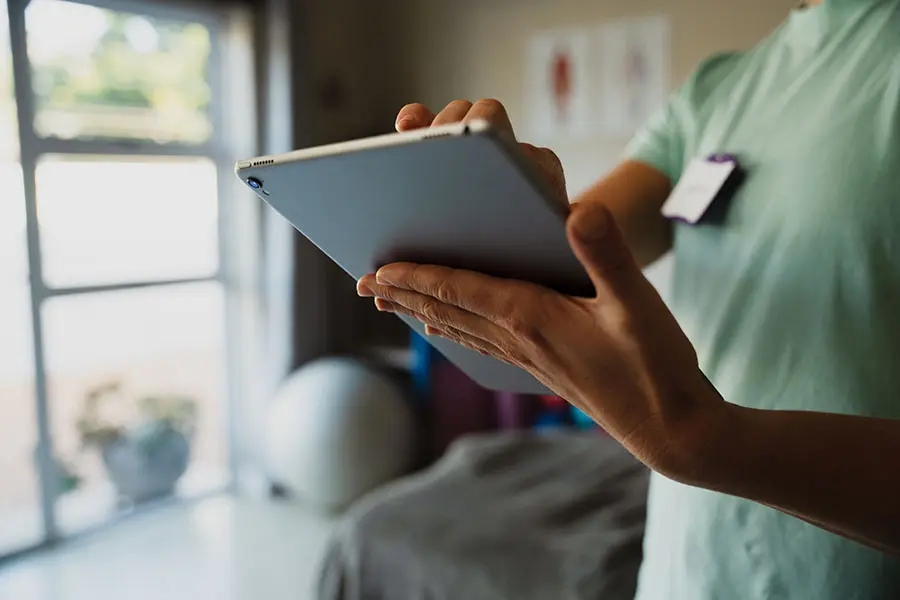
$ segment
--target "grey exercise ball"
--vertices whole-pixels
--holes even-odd
[[[343,508],[365,493],[382,484],[405,474],[411,466],[414,452],[414,421],[406,394],[389,376],[354,359],[330,358],[316,361],[302,368],[288,378],[280,388],[272,404],[267,425],[265,444],[269,475],[297,496],[324,509],[333,510]]]

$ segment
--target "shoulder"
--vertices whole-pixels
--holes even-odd
[[[692,83],[696,86],[716,85],[725,79],[739,67],[744,59],[750,52],[729,51],[714,54],[701,62],[695,70],[691,78]]]
[[[777,60],[785,44],[786,29],[781,25],[752,47],[745,50],[735,50],[719,52],[709,56],[698,65],[689,77],[679,89],[677,95],[688,105],[697,110],[723,99],[723,95],[730,96],[732,92],[742,88],[742,82],[758,78],[773,67],[773,60]]]
[[[701,62],[681,88],[679,95],[682,99],[695,106],[703,104],[717,93],[732,87],[730,83],[739,79],[746,63],[748,52],[722,52],[713,55]]]

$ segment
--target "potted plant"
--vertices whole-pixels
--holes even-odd
[[[190,442],[196,422],[196,404],[192,399],[175,395],[146,396],[129,399],[118,382],[112,382],[95,387],[86,394],[77,424],[83,449],[96,448],[100,453],[110,478],[122,498],[135,504],[173,494],[177,482],[186,471],[190,456]]]

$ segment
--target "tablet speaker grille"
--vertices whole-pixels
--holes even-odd
[[[421,137],[424,139],[431,139],[450,136],[453,134],[444,132],[445,133],[426,134]]]
[[[265,160],[262,160],[251,163],[251,167],[257,167],[269,165],[274,163],[274,159],[269,159]]]

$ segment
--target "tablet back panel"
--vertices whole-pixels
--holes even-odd
[[[566,209],[548,198],[547,191],[528,169],[514,145],[489,131],[471,132],[460,129],[454,133],[424,140],[314,156],[307,151],[279,158],[272,164],[238,168],[240,178],[259,178],[268,194],[260,196],[356,280],[393,261],[408,261],[476,270],[495,276],[528,280],[571,294],[591,294],[592,286],[567,243],[564,224]],[[444,339],[429,337],[429,341],[447,358],[482,386],[495,390],[543,394],[549,391],[527,372],[472,351]],[[412,319],[400,317],[421,334],[425,328]]]

